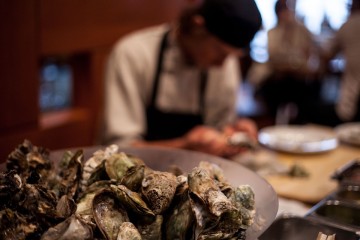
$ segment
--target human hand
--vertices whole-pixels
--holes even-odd
[[[235,146],[229,145],[227,136],[221,132],[213,128],[206,126],[198,126],[194,128],[188,133],[184,137],[187,148],[193,150],[207,153],[218,156],[225,157],[230,157],[235,155],[239,153],[245,149]]]
[[[238,119],[234,124],[225,126],[225,127],[223,130],[224,135],[228,136],[229,137],[233,135],[234,133],[239,132],[243,132],[247,134],[253,141],[257,141],[258,133],[258,128],[255,122],[252,120],[248,118],[240,118],[242,119]]]

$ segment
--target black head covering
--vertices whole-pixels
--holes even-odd
[[[256,33],[260,28],[262,24],[262,17],[254,0],[204,0],[204,2],[200,9],[200,14],[205,18],[205,25],[208,31],[226,43],[237,48],[247,48]]]
[[[280,13],[283,10],[289,9],[287,5],[286,1],[278,0],[275,4],[275,12],[278,17]]]

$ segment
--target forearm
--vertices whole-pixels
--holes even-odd
[[[169,139],[167,140],[150,141],[140,140],[136,140],[131,143],[131,145],[136,147],[151,146],[155,146],[170,147],[175,148],[186,149],[189,147],[185,138],[180,137],[180,138]]]

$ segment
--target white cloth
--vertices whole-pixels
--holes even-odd
[[[307,74],[315,71],[317,67],[312,60],[318,58],[316,51],[317,48],[314,41],[313,36],[309,30],[301,23],[295,20],[285,24],[279,24],[268,31],[268,43],[269,63],[270,67],[276,71],[287,71],[295,73]]]
[[[337,113],[340,118],[345,121],[351,121],[355,114],[356,113],[360,90],[360,10],[356,13],[352,13],[349,18],[347,22],[345,22],[335,35],[332,43],[331,50],[332,55],[341,51],[346,62],[346,64],[341,83],[339,99],[336,108]]]
[[[110,55],[106,71],[105,88],[105,140],[116,139],[127,142],[132,140],[141,138],[146,132],[146,107],[150,100],[159,51],[160,42],[165,32],[171,27],[167,23],[135,32],[119,40]],[[158,108],[167,111],[174,111],[188,113],[199,113],[199,103],[198,99],[200,78],[200,70],[183,62],[181,53],[175,41],[170,39],[169,43],[164,55],[163,70],[161,75],[156,104]],[[207,86],[205,92],[205,124],[216,127],[220,127],[236,118],[236,99],[240,81],[238,58],[229,55],[222,67],[209,69]]]

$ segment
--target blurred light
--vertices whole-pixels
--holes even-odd
[[[352,0],[297,0],[296,3],[295,12],[298,19],[303,22],[308,29],[317,37],[319,36],[324,38],[328,38],[328,35],[339,29],[343,23],[347,20],[349,13],[348,7]],[[277,0],[256,0],[260,12],[263,20],[263,27],[255,36],[251,44],[251,50],[250,55],[254,61],[262,63],[268,61],[267,46],[267,32],[276,25],[277,19],[274,11],[274,7]],[[329,24],[330,29],[323,29],[326,27],[324,23]]]
[[[72,71],[69,65],[61,63],[62,64],[51,61],[46,63],[41,67],[40,82],[40,90],[39,103],[41,111],[44,112],[58,110],[70,107],[72,102],[73,86]]]

